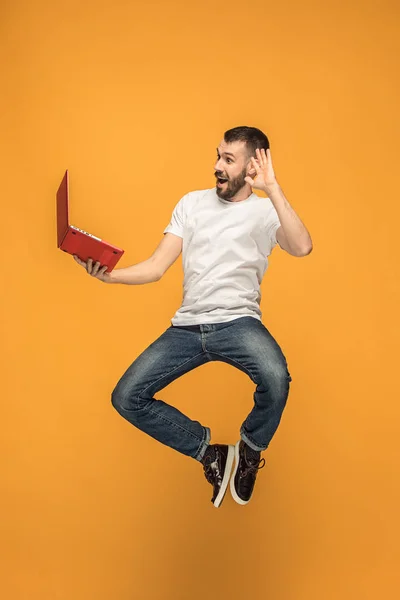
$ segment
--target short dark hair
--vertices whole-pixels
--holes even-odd
[[[248,157],[255,156],[257,148],[267,150],[270,146],[267,136],[258,128],[245,126],[239,126],[226,131],[224,134],[224,141],[227,143],[231,143],[237,141],[245,141]]]

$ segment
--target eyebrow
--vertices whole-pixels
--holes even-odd
[[[225,153],[221,153],[223,154],[233,156],[231,157],[235,158],[235,155],[231,153],[227,152],[223,152]],[[218,153],[219,153],[218,148],[216,148],[217,152]]]

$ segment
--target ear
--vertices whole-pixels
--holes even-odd
[[[256,174],[256,171],[254,167],[252,162],[250,162],[249,165],[247,172],[247,174],[251,176]]]
[[[256,170],[253,165],[253,163],[251,159],[249,159],[248,163],[248,167],[247,174],[251,176],[256,174]],[[254,157],[255,159],[257,158],[255,157]]]

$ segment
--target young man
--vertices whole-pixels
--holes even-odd
[[[112,394],[112,404],[125,419],[155,439],[200,462],[207,480],[213,487],[212,504],[217,507],[221,505],[229,482],[233,500],[243,505],[250,500],[258,470],[266,464],[261,454],[268,446],[279,424],[288,395],[291,378],[285,357],[278,344],[261,321],[260,300],[260,285],[268,264],[268,257],[276,243],[294,257],[306,256],[313,249],[309,233],[285,197],[275,177],[267,137],[259,129],[243,126],[226,131],[218,147],[215,166],[216,188],[187,192],[176,205],[163,239],[151,257],[139,264],[105,273],[106,268],[90,259],[86,263],[75,257],[76,261],[92,276],[108,283],[143,284],[159,280],[182,252],[184,275],[184,292],[182,304],[171,320],[172,325],[137,358],[121,378]],[[256,385],[253,408],[241,426],[240,439],[235,446],[211,443],[210,429],[153,396],[180,376],[209,361],[223,361],[245,372]],[[251,188],[265,191],[267,198],[257,196]]]

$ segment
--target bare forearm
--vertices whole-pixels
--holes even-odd
[[[303,252],[308,253],[312,247],[312,241],[309,232],[299,217],[286,198],[281,187],[277,183],[269,188],[264,188],[265,192],[272,202],[276,210],[283,230],[287,240],[293,252]]]
[[[115,269],[110,273],[111,283],[118,283],[130,285],[136,285],[149,283],[158,281],[161,277],[156,268],[156,266],[151,257],[149,259],[134,265],[125,268]]]

